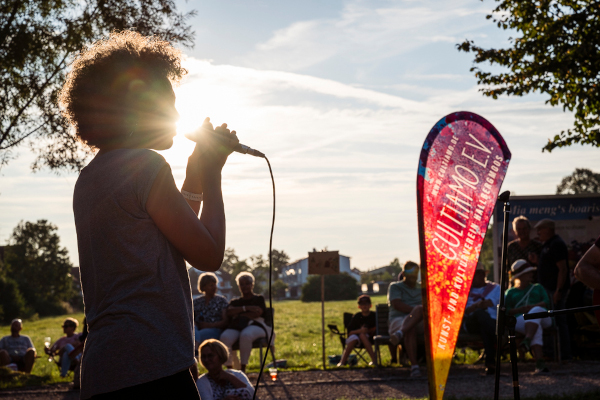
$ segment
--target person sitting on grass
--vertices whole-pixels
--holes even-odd
[[[35,361],[36,354],[36,350],[29,336],[21,335],[20,332],[22,329],[22,319],[13,319],[11,323],[11,335],[3,337],[0,341],[0,366],[6,366],[12,363],[17,365],[18,370],[30,374]]]
[[[421,286],[418,282],[419,270],[419,265],[409,260],[404,267],[404,271],[398,276],[400,281],[390,284],[388,291],[388,303],[390,307],[389,316],[389,327],[390,341],[393,346],[398,346],[402,341],[411,365],[411,369],[410,376],[414,378],[421,376],[417,356],[417,333],[423,333],[423,316]]]
[[[517,318],[515,330],[520,333],[526,335],[520,346],[527,351],[531,350],[536,362],[535,373],[550,372],[545,364],[543,357],[543,330],[551,326],[553,321],[549,317],[525,321],[523,314],[542,312],[546,311],[550,302],[547,292],[541,284],[532,284],[537,267],[533,267],[526,261],[522,259],[516,261],[511,267],[512,276],[510,280],[517,281],[515,286],[507,290],[505,299],[505,303],[508,315],[512,315]]]
[[[77,320],[73,318],[67,318],[64,322],[62,326],[65,336],[57,340],[50,348],[46,348],[45,352],[50,355],[57,355],[61,358],[59,362],[61,367],[60,377],[65,377],[69,371],[72,365],[77,363],[81,359],[80,335],[75,333],[76,330],[79,324]],[[78,350],[74,349],[78,346]]]
[[[251,400],[254,394],[254,389],[245,374],[241,371],[230,369],[226,371],[223,368],[223,364],[229,359],[229,352],[226,346],[220,341],[213,339],[207,339],[199,346],[200,362],[208,372],[200,376],[196,383],[198,391],[202,400]]]
[[[361,295],[358,299],[358,308],[362,311],[355,314],[352,318],[348,326],[348,337],[345,343],[346,345],[341,360],[336,366],[340,367],[346,364],[351,353],[358,343],[362,343],[372,360],[368,365],[372,365],[375,360],[375,355],[372,348],[371,341],[376,329],[376,317],[374,312],[370,311],[371,306],[371,298],[367,295]]]

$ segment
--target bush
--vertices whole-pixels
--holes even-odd
[[[353,300],[357,298],[359,294],[359,283],[351,276],[347,273],[343,273],[338,275],[325,275],[325,301],[342,300]],[[306,302],[317,301],[321,301],[321,276],[313,275],[312,274],[302,288],[301,301]]]
[[[20,291],[19,290],[17,282],[9,278],[0,278],[0,303],[1,307],[0,320],[8,324],[13,318],[27,318],[33,313],[30,307],[28,307]]]

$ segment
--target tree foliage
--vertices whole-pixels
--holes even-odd
[[[325,301],[348,300],[352,300],[357,298],[359,294],[359,283],[351,276],[346,272],[336,275],[324,275],[325,291]],[[321,299],[321,276],[317,275],[312,275],[308,277],[307,281],[302,287],[301,301],[305,302],[320,301]]]
[[[589,169],[577,168],[572,174],[563,178],[557,187],[556,194],[571,194],[594,193],[600,193],[600,173],[595,173]]]
[[[64,305],[74,297],[73,278],[70,272],[72,266],[70,262],[66,248],[61,248],[59,238],[56,233],[57,227],[45,220],[40,220],[36,223],[21,222],[14,230],[5,253],[5,259],[6,277],[18,284],[18,291],[22,296],[28,306],[41,315],[61,314],[65,311]]]
[[[398,275],[402,270],[402,266],[401,266],[398,258],[394,258],[387,266],[375,269],[377,271],[367,271],[361,275],[361,283],[366,283],[382,281],[389,282],[396,281]]]
[[[474,52],[474,64],[487,63],[507,68],[508,72],[493,73],[484,71],[476,66],[472,68],[484,95],[497,99],[500,95],[519,96],[537,91],[549,96],[546,103],[553,106],[562,105],[563,109],[574,112],[574,124],[572,128],[555,134],[542,149],[549,152],[558,147],[568,146],[578,143],[600,147],[600,0],[496,0],[500,3],[487,18],[493,20],[499,28],[518,32],[519,37],[509,39],[512,47],[501,49],[485,49],[475,45],[473,41],[467,40],[457,46],[460,51]]]
[[[8,0],[0,3],[0,168],[14,158],[13,151],[19,146],[27,144],[38,154],[33,166],[34,170],[46,166],[52,169],[64,168],[77,170],[82,168],[87,150],[77,141],[57,105],[58,92],[64,81],[67,67],[75,54],[85,46],[115,30],[133,29],[144,35],[155,35],[163,39],[188,46],[192,44],[193,33],[185,21],[196,13],[178,14],[174,0]]]

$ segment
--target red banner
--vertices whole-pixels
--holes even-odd
[[[501,135],[486,119],[469,112],[457,112],[444,117],[431,130],[425,141],[421,152],[417,179],[418,213],[425,321],[425,330],[430,399],[442,399],[451,362],[469,291],[483,241],[511,155]]]

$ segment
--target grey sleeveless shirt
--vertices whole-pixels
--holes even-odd
[[[81,378],[81,398],[86,399],[94,395],[113,391],[166,377],[190,367],[194,362],[193,315],[190,285],[184,259],[159,230],[147,212],[145,206],[152,185],[160,169],[168,165],[162,156],[151,150],[143,149],[118,149],[96,157],[82,170],[75,187],[73,204],[79,251],[81,283],[89,332],[82,357]]]

